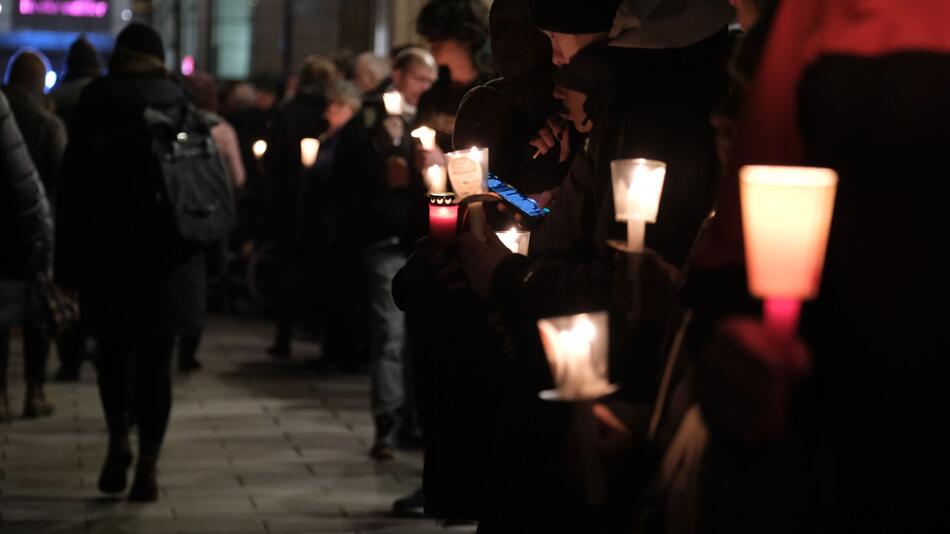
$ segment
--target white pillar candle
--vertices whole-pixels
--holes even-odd
[[[440,165],[431,165],[426,170],[426,182],[429,193],[445,193],[447,188],[447,178],[445,169]]]
[[[422,126],[413,130],[410,134],[413,137],[419,139],[422,146],[425,150],[432,150],[436,148],[435,140],[436,134],[435,130],[426,126]]]
[[[254,142],[252,146],[252,150],[254,155],[256,159],[262,159],[265,154],[267,150],[268,146],[266,141],[261,139]]]
[[[530,232],[526,231],[520,231],[515,228],[511,228],[510,230],[503,232],[495,232],[499,239],[512,253],[526,255],[528,254],[530,239]]]
[[[301,163],[308,168],[312,167],[316,162],[320,145],[319,140],[312,138],[305,138],[300,140]]]

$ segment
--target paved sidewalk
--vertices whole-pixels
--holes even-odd
[[[160,501],[141,506],[100,496],[95,487],[105,450],[105,428],[91,367],[85,366],[80,384],[50,384],[48,391],[58,408],[53,418],[0,423],[0,534],[39,533],[231,533],[397,533],[474,532],[472,527],[445,529],[428,520],[393,519],[387,514],[393,500],[411,492],[421,481],[421,455],[402,451],[395,462],[377,464],[367,458],[372,429],[368,406],[368,378],[360,375],[318,376],[306,362],[317,354],[316,346],[298,345],[292,362],[273,362],[263,352],[272,331],[267,324],[221,318],[211,321],[200,355],[205,369],[195,374],[176,378],[175,399],[168,437],[159,467]],[[15,355],[10,367],[10,402],[16,414],[22,407],[22,361]],[[51,357],[51,372],[58,366]]]

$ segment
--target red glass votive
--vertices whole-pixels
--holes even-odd
[[[456,239],[457,231],[458,209],[458,205],[454,204],[454,194],[450,193],[442,194],[429,194],[429,236],[435,241],[439,243],[447,243]]]

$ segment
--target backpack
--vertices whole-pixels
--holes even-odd
[[[153,237],[177,239],[191,244],[203,245],[227,237],[235,221],[234,193],[210,130],[218,122],[213,115],[200,110],[190,102],[184,101],[164,109],[145,107],[142,117],[150,140],[151,166],[158,176],[150,183],[151,191],[139,196],[140,203],[151,204],[140,211],[139,218],[151,218],[142,225]]]

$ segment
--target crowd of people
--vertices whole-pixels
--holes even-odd
[[[169,75],[159,34],[136,23],[120,32],[103,77],[98,55],[84,39],[72,46],[61,86],[44,96],[45,64],[32,50],[11,59],[0,105],[3,262],[0,289],[0,393],[4,392],[9,327],[22,323],[27,389],[24,416],[43,416],[54,409],[42,390],[51,340],[56,337],[62,379],[75,379],[89,346],[95,345],[97,376],[110,438],[98,489],[108,493],[124,492],[133,456],[128,436],[133,413],[140,439],[130,500],[157,499],[156,466],[170,413],[172,362],[177,349],[179,370],[194,370],[207,310],[207,280],[226,256],[247,257],[270,243],[277,265],[273,358],[291,358],[294,328],[315,315],[322,331],[321,367],[331,372],[369,368],[375,435],[369,455],[378,462],[393,460],[402,446],[425,449],[423,487],[393,504],[395,513],[477,522],[479,533],[896,532],[946,532],[947,439],[938,437],[950,349],[941,328],[948,267],[940,248],[945,228],[935,174],[949,149],[950,5],[941,0],[600,0],[455,0],[428,0],[416,26],[426,44],[397,47],[388,59],[366,52],[353,59],[311,56],[285,87],[267,76],[221,88],[208,74]],[[749,294],[738,172],[747,164],[831,168],[839,179],[818,296],[804,305],[796,333],[779,332],[761,320],[763,303]],[[586,335],[605,346],[608,387],[567,392],[558,371],[557,338],[538,321],[580,314],[602,317],[604,330]],[[664,163],[665,175],[655,222],[646,226],[643,250],[627,248],[613,167],[629,157]],[[484,190],[471,196],[456,179],[452,151],[488,148],[487,170],[531,200],[520,203]],[[458,206],[457,230],[447,237],[436,232],[429,204]],[[513,228],[531,231],[530,248],[512,250],[495,234]],[[429,171],[448,168],[456,199],[443,193]],[[57,320],[78,294],[80,322]],[[0,396],[0,417],[9,416],[5,393]],[[417,131],[434,130],[431,144]]]

